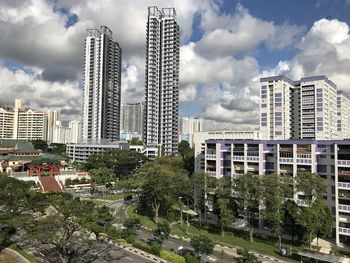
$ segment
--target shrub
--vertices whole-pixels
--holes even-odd
[[[160,257],[167,260],[168,261],[172,262],[173,263],[186,263],[185,260],[185,258],[176,254],[165,250],[161,250],[160,253]]]
[[[185,258],[185,262],[188,263],[198,263],[198,262],[197,258],[192,255],[189,253],[187,253],[184,258]]]
[[[157,242],[152,242],[151,249],[152,253],[158,256],[160,255],[161,247],[161,245]]]

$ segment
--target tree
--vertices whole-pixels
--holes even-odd
[[[272,233],[276,235],[278,239],[279,249],[282,245],[282,238],[281,238],[283,227],[283,222],[284,208],[285,198],[287,190],[287,186],[282,182],[278,176],[274,174],[270,174],[263,177],[262,183],[263,185],[264,199],[265,209],[263,213],[263,217],[266,221]]]
[[[182,161],[175,157],[163,157],[156,160],[155,162],[146,164],[137,171],[137,175],[143,182],[141,186],[141,192],[139,198],[141,207],[145,210],[152,211],[154,216],[154,220],[157,224],[158,222],[159,213],[167,214],[174,203],[178,200],[179,196],[186,196],[190,193],[191,195],[190,183],[185,170],[181,167]]]
[[[186,253],[185,257],[184,255],[185,261],[187,263],[198,263],[198,260],[195,258],[197,257],[195,257],[189,253]]]
[[[192,149],[187,141],[182,140],[178,145],[178,149],[179,153],[183,160],[184,164],[184,167],[188,172],[190,176],[194,171],[194,149]]]
[[[48,244],[58,253],[61,259],[61,262],[71,262],[79,258],[87,252],[96,241],[90,238],[91,234],[91,227],[93,223],[98,221],[97,215],[100,213],[95,210],[95,205],[91,202],[79,200],[66,193],[57,192],[48,194],[47,199],[49,209],[45,209],[45,215],[40,217],[33,217],[28,222],[25,229],[27,238],[36,240],[43,244]]]
[[[122,237],[126,239],[130,239],[130,236],[134,236],[136,235],[136,231],[140,226],[140,219],[138,218],[129,218],[125,220],[123,225],[124,227],[124,229],[122,233]]]
[[[66,156],[66,146],[65,144],[57,143],[51,143],[48,148],[47,151],[48,152],[52,153],[53,154],[61,155],[62,156]]]
[[[316,237],[327,235],[331,231],[333,223],[333,220],[331,212],[327,206],[320,200],[316,200],[309,206],[303,207],[297,217],[297,223],[301,225],[304,229],[307,234],[309,246],[311,247],[312,240]]]
[[[36,149],[43,150],[41,151],[46,152],[48,148],[48,145],[46,141],[44,140],[34,140],[33,142],[32,140],[33,147]]]
[[[127,141],[131,144],[129,145],[143,145],[143,142],[137,138],[133,138],[129,141]]]
[[[105,184],[116,180],[116,178],[113,173],[113,171],[109,169],[104,167],[99,167],[101,168],[96,168],[89,171],[92,180],[98,184]]]
[[[143,154],[136,152],[125,150],[116,150],[112,151],[106,152],[90,155],[87,160],[84,166],[87,171],[94,169],[104,168],[108,169],[112,171],[116,177],[123,178],[130,175],[135,169],[139,167],[147,161],[147,157]]]
[[[178,151],[181,156],[182,157],[183,157],[190,151],[191,151],[190,145],[189,145],[188,141],[182,140],[178,145]]]
[[[306,205],[310,205],[311,203],[317,199],[322,199],[323,196],[326,192],[326,187],[322,178],[318,175],[314,173],[300,173],[295,177],[296,185],[296,190],[297,192],[301,192],[304,194],[305,198]]]
[[[287,200],[284,205],[283,224],[283,231],[287,234],[291,235],[293,244],[294,244],[295,240],[295,236],[299,236],[299,239],[302,239],[302,237],[305,232],[302,226],[300,226],[297,222],[297,217],[300,212],[301,208],[292,200]]]
[[[214,244],[212,240],[208,237],[204,235],[200,235],[198,236],[193,236],[190,243],[191,245],[194,249],[195,253],[199,255],[200,258],[202,254],[207,255],[208,255],[212,253],[214,248]]]
[[[154,235],[158,238],[160,242],[162,242],[168,238],[170,234],[171,230],[168,222],[165,222],[157,224],[157,228],[154,232]]]
[[[261,183],[260,177],[249,173],[247,174],[242,174],[239,178],[234,180],[234,190],[237,196],[236,200],[239,205],[240,209],[242,210],[249,230],[250,242],[253,242],[254,227],[254,223],[256,212],[257,214],[259,210],[259,203],[261,199],[262,194]]]
[[[231,210],[230,210],[228,206],[229,204],[229,199],[227,198],[218,198],[217,203],[218,203],[219,215],[219,225],[221,229],[221,236],[224,236],[225,232],[224,231],[225,227],[233,223],[234,220],[234,216]]]
[[[237,263],[261,263],[261,262],[254,254],[249,252],[249,250],[245,249],[238,249],[237,251],[237,255],[238,255],[235,259]]]

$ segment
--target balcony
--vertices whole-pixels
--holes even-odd
[[[207,154],[206,157],[206,159],[216,160],[216,155],[214,154]]]
[[[340,182],[338,182],[338,188],[341,189],[350,190],[350,183]]]
[[[210,176],[216,176],[216,171],[207,171],[206,173]]]
[[[282,158],[280,157],[279,159],[280,163],[293,163],[293,158]]]
[[[345,212],[350,213],[350,205],[345,205],[339,204],[338,207],[339,212]]]
[[[339,233],[340,234],[350,236],[350,228],[338,227]]]
[[[247,156],[247,161],[254,162],[259,162],[259,157],[257,156]]]
[[[350,160],[338,160],[337,164],[340,166],[350,166]]]
[[[235,161],[244,161],[244,156],[232,156],[232,160]]]

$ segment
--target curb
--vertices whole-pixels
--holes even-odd
[[[30,263],[30,261],[23,256],[21,254],[14,250],[9,248],[0,247],[0,251],[4,253],[5,254],[12,256],[17,262],[28,263]]]

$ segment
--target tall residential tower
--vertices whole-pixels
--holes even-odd
[[[119,45],[112,37],[112,32],[107,26],[102,26],[100,30],[94,29],[88,29],[85,44],[85,66],[84,71],[85,75],[84,84],[83,114],[82,137],[83,141],[89,141],[98,142],[102,140],[107,140],[114,141],[119,140],[120,124],[120,107],[121,85],[121,49]]]
[[[146,42],[147,46],[146,57],[146,94],[144,136],[144,142],[148,145],[162,145],[165,155],[170,155],[177,154],[177,146],[179,95],[179,27],[176,20],[176,13],[174,8],[162,8],[160,11],[157,7],[153,6],[148,8],[147,35]]]

